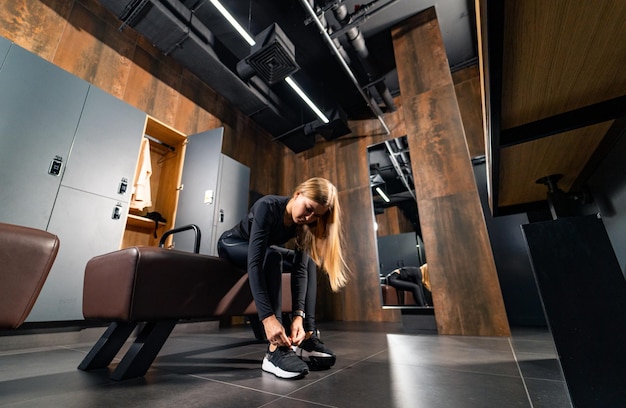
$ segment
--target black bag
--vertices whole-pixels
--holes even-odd
[[[158,222],[167,222],[159,212],[149,212],[144,216],[147,218],[155,221],[154,239],[155,238],[157,238]]]

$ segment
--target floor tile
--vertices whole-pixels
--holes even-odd
[[[337,354],[337,362],[332,369],[312,371],[302,380],[283,380],[261,370],[261,364],[267,345],[255,340],[249,326],[222,328],[189,324],[174,331],[144,377],[118,382],[108,379],[124,352],[130,345],[130,341],[108,368],[86,372],[76,369],[93,343],[85,343],[84,336],[59,337],[77,340],[60,345],[58,337],[50,347],[45,345],[45,336],[24,342],[27,346],[20,350],[18,339],[4,339],[0,344],[0,407],[78,407],[82,408],[117,407],[221,407],[308,408],[318,407],[451,408],[488,408],[493,407],[572,408],[548,330],[528,329],[514,331],[513,337],[439,336],[433,333],[408,331],[398,324],[376,323],[333,322],[322,326],[322,341]]]

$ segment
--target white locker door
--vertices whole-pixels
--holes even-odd
[[[16,45],[11,45],[0,72],[0,221],[46,230],[54,204],[87,93],[89,84]],[[58,173],[50,175],[53,160]]]
[[[92,85],[89,90],[83,111],[81,116],[71,154],[62,181],[62,185],[108,197],[125,202],[130,200],[132,184],[140,146],[146,123],[147,114]]]
[[[61,186],[48,231],[59,236],[60,246],[58,255],[40,294],[27,321],[57,321],[82,320],[82,297],[85,266],[92,257],[119,249],[124,229],[128,206],[116,200]],[[113,217],[116,207],[120,218]]]
[[[175,225],[179,227],[190,224],[195,224],[200,228],[201,236],[200,253],[207,254],[212,253],[210,249],[216,202],[219,169],[223,135],[223,127],[209,131],[188,136],[188,143],[186,147],[182,178],[182,189],[179,194]],[[192,230],[173,235],[174,249],[179,250],[193,252],[194,246],[194,238]]]
[[[246,216],[248,210],[250,175],[250,169],[246,166],[225,155],[222,154],[219,172],[216,213],[214,217],[214,222],[209,250],[208,254],[217,256],[217,241],[223,232],[231,228],[239,222]]]
[[[2,37],[0,37],[0,70],[2,67],[3,63],[11,45],[10,41]]]

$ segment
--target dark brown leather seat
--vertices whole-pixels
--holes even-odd
[[[407,291],[399,290],[387,284],[381,284],[381,288],[383,297],[383,304],[395,306],[396,305],[418,305],[414,298],[411,292]]]
[[[224,260],[216,257],[155,247],[131,247],[92,258],[86,265],[83,296],[83,314],[86,319],[104,320],[112,323],[79,366],[82,371],[107,367],[140,322],[143,326],[134,343],[112,374],[110,379],[121,380],[144,375],[179,319],[209,319],[233,316],[253,315],[257,313],[246,273]],[[282,295],[282,310],[286,313],[290,312],[292,304],[290,274],[283,274]]]
[[[0,223],[0,329],[18,328],[28,316],[45,282],[58,252],[59,246],[59,238],[55,235],[41,230],[4,223]]]
[[[86,319],[96,319],[131,322],[156,321],[176,319],[217,318],[227,316],[252,315],[257,313],[249,285],[247,274],[226,261],[216,257],[154,247],[132,247],[92,258],[86,265],[83,296],[83,314]],[[290,274],[283,274],[283,290],[282,307],[285,312],[291,311]]]

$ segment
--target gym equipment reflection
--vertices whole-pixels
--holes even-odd
[[[374,230],[376,234],[378,254],[379,277],[381,288],[382,305],[386,308],[432,308],[432,301],[426,256],[422,239],[408,145],[406,135],[398,138],[368,147],[367,152],[370,171],[370,182],[374,219]]]

